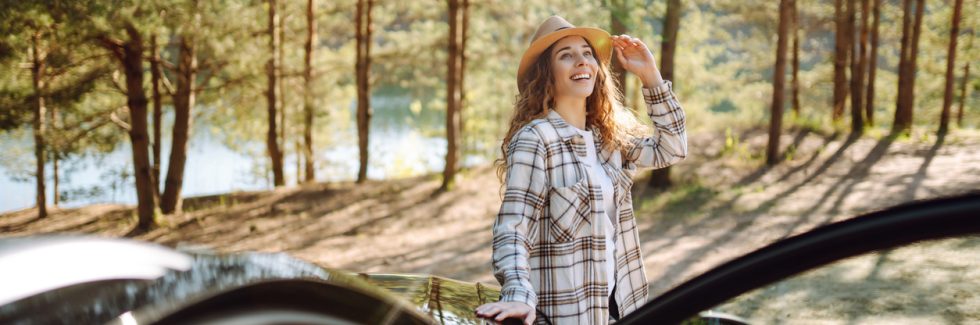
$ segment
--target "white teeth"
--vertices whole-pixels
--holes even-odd
[[[573,80],[588,79],[590,79],[590,75],[588,74],[576,74],[578,75],[574,75],[570,78]]]

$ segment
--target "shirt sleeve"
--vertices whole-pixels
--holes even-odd
[[[492,264],[495,277],[501,285],[501,301],[515,301],[525,303],[536,309],[537,298],[530,281],[530,268],[528,260],[533,235],[529,229],[535,229],[545,201],[546,175],[545,157],[546,151],[541,139],[531,128],[525,128],[518,132],[509,144],[506,165],[505,190],[502,204],[493,227],[493,243]]]
[[[684,112],[672,89],[672,83],[668,80],[659,86],[651,89],[643,88],[642,92],[647,108],[647,113],[653,123],[652,135],[644,137],[635,137],[631,139],[627,153],[627,160],[642,168],[662,168],[667,167],[684,159],[688,152]]]

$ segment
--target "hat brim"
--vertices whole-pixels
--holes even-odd
[[[577,35],[585,38],[594,49],[598,57],[604,65],[608,65],[610,61],[612,48],[611,41],[611,35],[604,30],[596,28],[586,27],[573,27],[559,30],[548,34],[534,41],[523,54],[520,63],[517,77],[519,85],[527,71],[534,63],[541,54],[553,44],[564,37]]]

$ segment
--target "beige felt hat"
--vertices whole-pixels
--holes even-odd
[[[608,65],[611,57],[611,52],[612,48],[610,34],[604,30],[598,28],[584,27],[576,27],[561,17],[557,16],[551,16],[542,23],[538,28],[532,39],[531,43],[523,55],[521,59],[517,77],[519,84],[527,71],[544,51],[554,43],[567,36],[576,35],[584,37],[594,49],[598,57],[604,64]]]

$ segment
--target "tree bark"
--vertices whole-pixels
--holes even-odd
[[[947,133],[948,129],[950,110],[953,100],[955,58],[958,34],[959,34],[959,25],[961,17],[962,5],[963,0],[955,0],[954,11],[952,21],[952,26],[950,34],[950,43],[948,49],[948,54],[946,74],[946,80],[943,104],[940,120],[940,126],[937,134],[943,135]]]
[[[45,137],[46,128],[45,113],[46,108],[45,106],[43,90],[45,86],[43,79],[44,78],[45,60],[40,52],[39,46],[41,35],[41,31],[35,31],[32,35],[32,62],[31,66],[32,78],[32,84],[34,92],[34,112],[33,127],[36,164],[36,205],[38,209],[38,218],[44,218],[47,216],[45,178],[45,156],[46,152]]]
[[[903,53],[904,69],[900,70],[899,83],[898,100],[893,127],[893,132],[909,132],[913,121],[914,99],[914,89],[919,38],[921,34],[921,26],[924,7],[924,0],[916,0],[915,13],[915,19],[911,31],[911,38],[908,42],[906,49]],[[907,20],[909,15],[907,7],[906,10],[905,20]],[[907,35],[903,31],[903,40],[905,40]]]
[[[874,102],[876,73],[878,56],[877,54],[879,39],[879,29],[881,5],[881,0],[873,0],[873,26],[871,30],[871,37],[870,44],[871,48],[868,60],[869,65],[867,69],[868,73],[867,85],[865,94],[866,98],[865,103],[865,124],[869,126],[874,126]]]
[[[790,29],[792,36],[792,45],[793,49],[792,60],[792,76],[791,87],[792,97],[791,99],[794,116],[798,117],[800,115],[799,86],[799,42],[800,26],[798,10],[794,0],[792,11],[792,23]]]
[[[156,208],[156,198],[152,188],[154,183],[149,156],[149,142],[147,116],[147,99],[143,89],[143,79],[142,56],[144,51],[142,37],[137,29],[130,22],[124,26],[130,40],[123,42],[118,42],[105,35],[99,38],[103,46],[112,53],[120,63],[126,78],[126,92],[130,118],[130,126],[129,133],[132,151],[137,199],[138,222],[132,233],[140,233],[150,230],[154,225],[154,215]]]
[[[285,66],[285,42],[286,38],[284,22],[289,16],[285,13],[279,17],[278,24],[279,41],[278,52],[279,62],[277,66],[277,80],[278,94],[277,98],[279,102],[278,107],[278,130],[277,141],[279,145],[281,160],[288,156],[286,135],[287,123],[287,111],[288,109],[286,91],[286,80],[287,70]],[[285,186],[285,174],[283,174],[283,182]],[[298,184],[300,179],[296,179]],[[282,166],[285,168],[284,161]]]
[[[861,0],[861,18],[859,25],[855,24],[856,6],[855,2],[859,0],[848,0],[848,14],[849,24],[858,43],[853,43],[851,66],[851,128],[853,134],[862,134],[864,125],[863,117],[864,111],[863,99],[865,69],[867,50],[866,42],[868,42],[867,31],[868,5],[868,0]]]
[[[151,35],[151,57],[150,62],[152,95],[153,105],[153,117],[152,166],[152,172],[154,176],[154,181],[153,188],[156,196],[160,196],[160,188],[158,180],[160,179],[162,155],[162,95],[160,89],[160,82],[162,75],[160,64],[160,57],[157,40],[157,34]]]
[[[277,98],[278,94],[279,56],[278,50],[280,43],[278,28],[279,28],[279,17],[277,13],[277,0],[268,0],[269,9],[268,14],[269,53],[270,57],[266,66],[268,83],[266,92],[267,102],[268,127],[267,134],[267,150],[270,157],[273,175],[273,183],[276,187],[284,185],[283,164],[283,158],[278,142],[277,121],[278,102]]]
[[[372,31],[371,24],[371,11],[373,4],[373,0],[358,0],[357,5],[356,31],[357,45],[357,61],[356,68],[357,74],[358,96],[357,122],[360,165],[357,178],[357,183],[362,183],[367,180],[369,132],[370,120],[372,114],[370,106],[370,61],[371,36]]]
[[[57,141],[56,144],[50,146],[49,150],[51,157],[50,157],[52,165],[52,206],[57,207],[60,202],[60,190],[59,169],[60,153],[61,149]],[[59,120],[57,106],[48,109],[49,117],[48,121],[51,130],[59,130]]]
[[[663,39],[661,45],[661,74],[664,80],[673,80],[674,70],[674,61],[676,49],[680,18],[682,9],[680,0],[668,0],[665,16],[663,23]],[[669,188],[672,184],[670,176],[670,167],[652,170],[648,186],[657,189],[664,189]]]
[[[160,203],[161,210],[165,214],[180,213],[182,202],[181,193],[186,160],[187,144],[189,136],[192,115],[191,111],[195,103],[195,87],[197,67],[197,61],[195,39],[188,33],[182,36],[179,44],[180,50],[180,56],[177,68],[177,79],[176,92],[173,97],[175,115],[171,148],[164,191]]]
[[[313,151],[313,137],[312,133],[314,117],[314,101],[313,86],[314,88],[313,59],[315,47],[317,39],[317,33],[315,17],[315,0],[308,0],[306,16],[307,20],[307,37],[305,45],[304,94],[304,121],[302,155],[304,161],[305,171],[305,182],[309,183],[315,180],[314,158]]]
[[[614,57],[611,61],[611,72],[616,85],[617,91],[618,89],[617,100],[625,104],[626,84],[625,80],[626,76],[626,71],[619,60]],[[626,33],[627,31],[626,27],[620,16],[620,12],[622,8],[611,8],[610,12],[612,29],[611,30],[611,35],[621,35]]]
[[[780,14],[778,32],[778,39],[776,53],[776,61],[774,69],[773,82],[773,94],[771,108],[771,117],[769,133],[769,138],[767,150],[767,164],[771,166],[777,164],[781,159],[779,156],[779,140],[781,133],[781,127],[783,111],[786,51],[788,40],[789,20],[791,20],[791,10],[794,6],[794,0],[780,0],[779,10]]]
[[[440,189],[444,191],[451,190],[453,186],[459,158],[459,134],[461,122],[459,115],[462,99],[461,87],[459,83],[462,73],[463,32],[462,28],[462,10],[460,0],[448,0],[448,22],[449,26],[448,39],[447,78],[447,93],[446,98],[447,102],[446,121],[447,151],[442,183]]]
[[[846,69],[850,52],[850,33],[847,28],[847,19],[842,7],[844,0],[835,0],[835,44],[834,67],[834,82],[832,119],[836,122],[842,118],[848,94]]]
[[[962,80],[961,78],[959,104],[957,116],[957,126],[962,127],[963,114],[966,96],[967,80],[969,80],[970,71],[970,61],[965,62],[963,70],[964,70]]]

